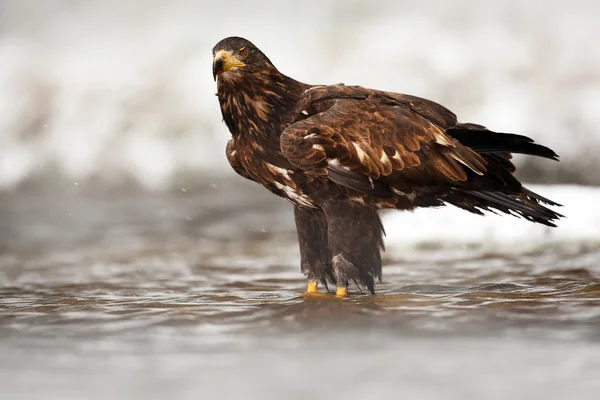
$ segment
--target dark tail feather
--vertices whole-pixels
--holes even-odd
[[[481,126],[473,124],[461,124],[446,132],[466,146],[483,155],[488,163],[488,172],[482,176],[474,176],[462,185],[456,185],[443,199],[444,201],[474,213],[480,214],[484,211],[500,212],[521,217],[531,221],[554,227],[554,222],[563,216],[542,205],[559,206],[561,205],[524,188],[521,184],[512,174],[515,170],[514,166],[510,161],[510,153],[524,154],[542,157],[558,161],[558,155],[549,148],[535,143],[531,138],[516,134],[492,132]]]
[[[524,187],[522,187],[521,191],[528,197],[529,197],[537,201],[537,202],[546,204],[552,206],[562,207],[562,205],[542,196]]]
[[[486,210],[497,210],[509,214],[516,214],[530,221],[540,223],[548,226],[555,227],[554,221],[564,216],[555,212],[540,204],[542,202],[557,206],[559,205],[526,189],[524,189],[520,194],[509,194],[500,192],[480,191],[467,191],[467,193],[479,200],[473,203],[474,207]]]
[[[506,133],[500,133],[486,130],[466,127],[465,128],[457,127],[446,132],[466,146],[480,153],[497,153],[506,152],[531,155],[542,157],[558,161],[558,156],[554,151],[547,147],[535,143],[531,138],[521,135]]]

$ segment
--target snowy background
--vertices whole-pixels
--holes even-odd
[[[283,72],[305,82],[355,84],[418,95],[436,100],[456,112],[462,120],[482,123],[496,130],[526,134],[560,152],[562,162],[518,160],[526,168],[520,175],[529,182],[599,184],[600,152],[600,30],[598,1],[511,0],[393,1],[305,0],[301,2],[228,0],[224,2],[128,0],[80,1],[0,0],[0,189],[62,183],[106,187],[138,186],[153,190],[191,188],[233,175],[224,158],[224,146],[229,134],[221,120],[211,73],[211,48],[221,38],[233,35],[245,36],[259,46]]]

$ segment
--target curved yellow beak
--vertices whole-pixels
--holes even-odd
[[[222,73],[230,70],[234,68],[244,66],[245,64],[231,53],[224,50],[220,50],[215,53],[213,64],[213,77],[215,80],[218,75]]]

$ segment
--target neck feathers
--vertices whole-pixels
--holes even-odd
[[[218,77],[218,96],[224,121],[234,137],[249,135],[279,135],[286,126],[293,122],[292,110],[308,86],[284,75],[274,68],[270,67],[258,72],[247,73],[230,71],[230,75]]]

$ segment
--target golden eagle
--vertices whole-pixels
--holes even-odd
[[[238,37],[230,37],[220,41],[213,49],[213,75],[217,82],[217,94],[223,118],[232,135],[226,147],[226,156],[235,172],[293,203],[301,256],[301,269],[308,279],[308,292],[316,292],[318,282],[336,284],[339,297],[346,295],[349,281],[374,293],[375,279],[382,280],[381,252],[384,248],[384,231],[378,212],[383,209],[411,210],[417,207],[435,207],[450,204],[477,214],[485,210],[517,215],[531,221],[551,226],[561,215],[540,204],[559,205],[525,188],[514,176],[515,167],[511,161],[511,152],[558,160],[556,153],[525,136],[491,131],[480,125],[458,122],[454,113],[434,102],[414,96],[343,85],[308,85],[280,73],[266,56],[248,40]]]

